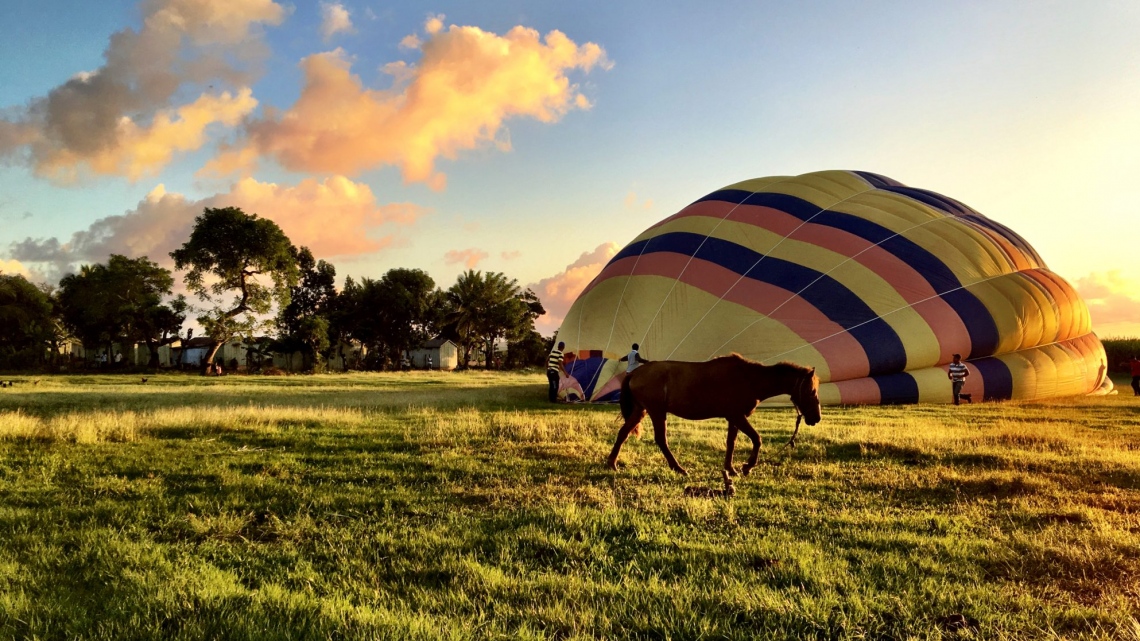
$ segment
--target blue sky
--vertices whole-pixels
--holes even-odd
[[[643,229],[710,191],[742,179],[829,169],[863,169],[952,196],[1017,230],[1035,246],[1052,268],[1082,289],[1101,334],[1140,333],[1140,276],[1131,268],[1140,167],[1140,70],[1140,5],[1133,2],[1063,3],[668,3],[388,3],[347,1],[337,4],[352,26],[322,37],[333,3],[231,0],[245,15],[195,13],[215,0],[86,1],[51,1],[0,5],[0,117],[11,123],[34,121],[34,105],[77,73],[99,71],[114,32],[142,32],[145,17],[164,10],[241,22],[241,37],[201,44],[211,25],[184,38],[179,65],[219,51],[248,82],[181,75],[176,91],[122,112],[142,129],[159,114],[248,85],[257,107],[231,105],[244,119],[267,124],[248,129],[239,118],[204,126],[198,143],[185,145],[137,176],[119,167],[92,172],[87,158],[52,146],[52,162],[81,170],[74,180],[47,179],[27,145],[0,144],[0,267],[50,278],[77,263],[104,259],[101,249],[169,252],[154,230],[185,223],[187,212],[237,199],[279,214],[296,243],[323,246],[341,275],[376,276],[395,266],[424,268],[445,288],[465,266],[499,271],[546,290],[554,324],[579,282]],[[306,90],[302,60],[317,56],[347,66],[367,90],[401,92],[381,67],[402,60],[415,69],[446,69],[477,30],[497,44],[517,26],[564,34],[578,49],[574,62],[553,63],[535,76],[521,66],[498,72],[503,92],[471,99],[494,105],[502,118],[469,130],[455,123],[474,111],[426,105],[399,125],[379,122],[356,133],[376,149],[334,168],[345,148],[330,150],[328,163],[288,162],[290,146],[332,126],[312,111],[294,114],[314,129],[295,136],[273,119],[293,109]],[[205,175],[200,171],[224,149],[247,146],[259,164],[233,175]],[[556,115],[516,103],[530,82],[567,80],[570,92],[546,97]],[[421,154],[403,148],[442,128],[430,157],[432,172],[447,176],[445,186],[409,168]],[[602,59],[587,56],[587,42],[605,50]],[[361,242],[338,245],[329,230]],[[440,30],[429,32],[428,19],[442,15]],[[421,47],[400,46],[413,33]]]

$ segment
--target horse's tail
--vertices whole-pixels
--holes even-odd
[[[628,419],[633,411],[634,401],[630,386],[631,373],[626,375],[622,382],[620,390],[620,406],[623,419]]]

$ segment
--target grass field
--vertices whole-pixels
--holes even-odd
[[[1140,404],[1125,387],[1118,396],[1037,402],[936,406],[825,408],[822,424],[802,430],[796,449],[780,449],[794,423],[791,409],[759,409],[753,422],[766,439],[759,466],[730,499],[687,498],[686,485],[718,486],[726,431],[722,422],[671,421],[670,444],[691,475],[687,480],[669,472],[650,435],[628,442],[618,474],[602,466],[618,426],[616,406],[548,406],[543,375],[472,372],[221,378],[158,374],[143,385],[135,375],[46,377],[0,390],[0,639],[495,639],[951,639],[1140,639]]]

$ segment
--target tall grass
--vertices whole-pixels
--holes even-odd
[[[627,444],[617,474],[602,466],[618,426],[616,407],[548,405],[542,374],[414,374],[208,379],[159,375],[144,384],[128,377],[47,378],[0,393],[0,638],[347,639],[714,639],[1140,639],[1140,402],[1130,396],[948,406],[826,408],[822,424],[801,431],[798,448],[783,448],[794,421],[790,409],[760,409],[752,421],[765,439],[759,464],[731,500],[687,497],[685,486],[718,486],[726,430],[722,422],[670,420],[670,443],[693,477],[674,476],[648,434]]]

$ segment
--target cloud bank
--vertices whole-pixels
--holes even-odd
[[[435,168],[438,158],[455,159],[461,151],[488,145],[510,148],[503,134],[506,121],[512,118],[530,118],[546,123],[556,122],[572,109],[589,109],[590,103],[568,76],[568,72],[610,67],[603,48],[593,43],[578,45],[558,30],[542,36],[537,31],[519,26],[500,36],[472,26],[443,26],[442,16],[431,16],[425,26],[425,39],[404,38],[403,47],[417,47],[422,54],[418,63],[394,62],[384,67],[395,83],[388,89],[369,89],[351,70],[351,58],[340,49],[307,57],[300,62],[305,81],[300,97],[290,109],[248,122],[242,139],[206,166],[206,174],[221,175],[252,171],[259,159],[269,157],[290,171],[350,175],[381,166],[398,166],[406,182],[423,182],[437,190],[445,188],[447,178]]]
[[[294,186],[284,186],[245,178],[233,185],[229,191],[198,200],[191,200],[178,193],[168,193],[161,184],[150,192],[135,208],[123,214],[99,219],[63,243],[58,238],[30,239],[10,244],[8,252],[12,259],[26,263],[46,264],[48,274],[61,275],[81,263],[104,262],[112,252],[132,257],[145,256],[161,264],[170,264],[169,253],[188,239],[196,217],[207,207],[238,206],[248,213],[256,213],[277,223],[296,246],[306,245],[319,257],[351,256],[377,251],[392,243],[395,232],[394,227],[410,225],[426,212],[422,207],[410,203],[378,204],[369,186],[341,176],[334,176],[323,180],[307,179]]]
[[[536,326],[539,332],[545,335],[551,334],[559,328],[567,312],[574,301],[586,286],[600,273],[602,269],[620,249],[617,243],[608,242],[600,245],[590,252],[586,252],[560,272],[552,276],[528,285],[539,297],[547,313],[536,321]]]
[[[142,4],[144,22],[138,31],[128,28],[113,34],[104,53],[104,64],[94,71],[82,72],[23,107],[10,108],[0,122],[0,157],[14,158],[31,166],[37,175],[65,184],[89,174],[120,175],[136,179],[165,167],[175,152],[198,149],[204,142],[207,128],[215,124],[233,127],[258,105],[247,86],[257,74],[256,68],[265,51],[256,29],[263,25],[277,25],[284,19],[285,9],[271,0],[148,0]],[[176,97],[199,89],[198,98],[176,105]],[[233,91],[213,90],[213,84],[224,85]]]
[[[1127,279],[1117,270],[1101,273],[1092,273],[1077,280],[1076,289],[1085,301],[1089,309],[1095,331],[1102,337],[1120,336],[1125,337],[1140,337],[1140,285]]]

